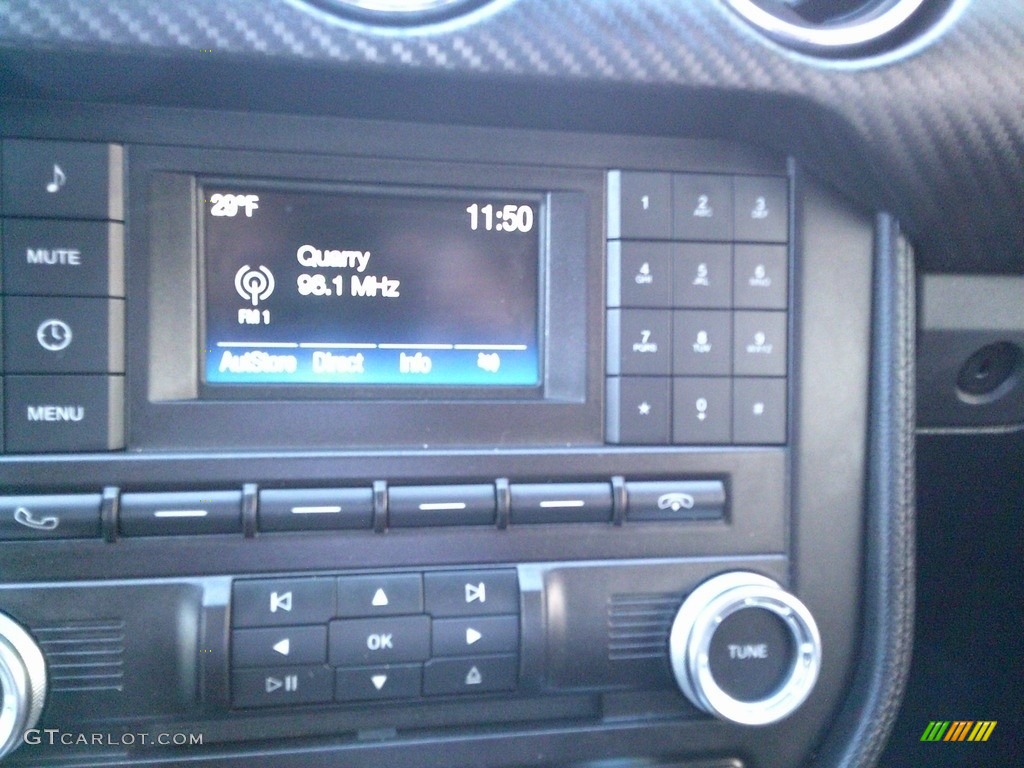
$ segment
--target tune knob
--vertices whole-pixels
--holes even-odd
[[[4,614],[0,613],[0,759],[21,744],[25,731],[34,727],[42,710],[46,692],[46,670],[43,655],[33,639],[20,625]]]
[[[767,725],[787,717],[807,699],[817,681],[821,658],[820,636],[814,620],[807,608],[795,597],[769,578],[751,572],[733,572],[717,576],[700,585],[684,601],[675,618],[670,635],[670,657],[675,677],[681,690],[695,706],[722,719],[745,725]]]

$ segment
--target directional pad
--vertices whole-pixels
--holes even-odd
[[[483,569],[242,580],[233,583],[231,658],[233,705],[240,708],[288,706],[293,703],[366,702],[378,700],[420,699],[424,696],[514,690],[518,680],[520,633],[518,574],[514,568]]]

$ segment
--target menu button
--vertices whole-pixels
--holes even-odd
[[[123,416],[123,376],[8,376],[5,381],[6,447],[9,452],[31,452],[109,450],[124,447]]]

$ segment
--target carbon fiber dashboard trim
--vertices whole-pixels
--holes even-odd
[[[462,19],[410,30],[385,30],[339,22],[304,5],[282,0],[200,0],[171,4],[155,0],[111,0],[102,4],[60,0],[1,0],[0,49],[141,53],[189,59],[248,56],[284,63],[329,65],[387,76],[416,73],[463,77],[510,76],[571,88],[586,84],[660,86],[699,97],[725,94],[761,104],[735,133],[801,156],[806,165],[868,206],[898,214],[917,248],[920,263],[929,270],[1010,270],[1018,268],[1024,247],[1024,75],[1024,6],[1012,0],[957,0],[946,19],[917,44],[884,57],[843,65],[801,56],[771,44],[715,0],[498,0]],[[783,117],[778,107],[795,102],[819,117],[818,121]],[[4,62],[18,77],[19,56],[7,55]]]

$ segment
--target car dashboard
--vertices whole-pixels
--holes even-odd
[[[911,650],[938,627],[914,570],[949,552],[914,529],[956,512],[955,498],[915,500],[922,471],[955,482],[954,453],[986,458],[997,444],[1008,510],[1024,406],[1022,101],[1018,60],[1024,11],[997,0],[822,2],[632,0],[449,2],[190,2],[14,0],[0,3],[0,339],[0,760],[4,765],[701,766],[863,766],[920,764],[936,718],[951,719],[998,764],[1012,725],[989,709],[917,719]]]

